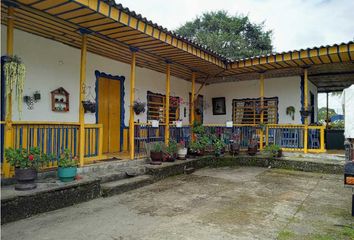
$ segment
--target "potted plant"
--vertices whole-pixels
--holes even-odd
[[[239,133],[234,133],[232,136],[231,140],[230,141],[230,154],[232,154],[234,156],[239,154],[240,150],[240,137]]]
[[[286,108],[286,115],[292,116],[291,117],[293,121],[294,119],[295,111],[295,107],[294,106],[290,106]]]
[[[96,111],[96,103],[89,100],[87,101],[82,101],[83,106],[84,110],[85,113],[89,112],[91,113],[95,113]]]
[[[34,97],[34,101],[36,102],[40,100],[41,99],[41,95],[39,91],[36,91],[33,96]]]
[[[257,140],[255,137],[252,137],[250,140],[248,147],[248,152],[247,150],[248,155],[252,156],[256,155],[258,149],[258,145]]]
[[[166,149],[166,161],[173,162],[177,157],[177,153],[178,149],[177,142],[174,140],[170,140],[168,145]]]
[[[178,159],[181,160],[185,160],[186,158],[187,153],[188,149],[185,146],[185,142],[182,140],[181,140],[178,145],[177,148],[178,148],[177,153]]]
[[[69,182],[74,180],[77,174],[77,166],[78,164],[77,159],[75,156],[73,159],[71,151],[69,149],[65,149],[63,153],[61,155],[58,161],[58,175],[59,179],[63,182]]]
[[[11,166],[15,167],[15,178],[17,182],[15,186],[15,190],[28,190],[33,189],[37,187],[36,183],[34,182],[37,176],[37,170],[46,163],[48,159],[46,155],[42,153],[39,148],[33,147],[28,150],[21,148],[15,149],[11,148],[5,149],[5,156],[7,160]]]
[[[272,144],[267,146],[266,146],[264,150],[272,157],[281,157],[282,155],[282,150],[280,146],[276,144]]]
[[[154,142],[151,147],[150,153],[151,163],[151,164],[156,165],[160,165],[163,160],[164,155],[163,152],[163,143],[159,142]]]
[[[133,109],[135,113],[135,114],[139,115],[140,113],[144,113],[145,111],[146,103],[145,103],[138,101],[134,101],[133,108]]]
[[[302,117],[307,117],[311,115],[312,111],[311,110],[307,110],[303,108],[303,109],[300,110],[300,113]]]
[[[225,150],[224,147],[225,149],[225,144],[222,140],[217,138],[213,143],[214,149],[214,155],[217,157],[222,156],[220,155],[224,154]]]

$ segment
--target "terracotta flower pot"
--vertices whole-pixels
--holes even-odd
[[[21,191],[35,189],[37,186],[35,182],[34,182],[37,177],[37,173],[36,169],[32,169],[32,168],[27,169],[15,168],[15,179],[17,180],[17,184],[15,186],[15,190],[19,190]]]
[[[230,154],[234,155],[238,155],[240,151],[240,144],[236,143],[231,143],[230,146]]]
[[[152,151],[150,152],[151,164],[156,165],[160,165],[163,160],[163,154],[162,150],[161,152],[154,152]]]
[[[248,152],[247,150],[248,155],[253,156],[257,154],[257,145],[249,145],[248,148]]]

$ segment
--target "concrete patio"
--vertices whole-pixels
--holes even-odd
[[[108,198],[101,198],[70,207],[43,214],[8,224],[2,225],[2,239],[37,239],[120,239],[264,239],[354,239],[353,219],[350,214],[351,204],[351,190],[343,187],[342,175],[336,175],[317,173],[309,173],[277,169],[249,167],[204,168],[190,175],[182,175],[171,177],[145,187],[119,195]]]

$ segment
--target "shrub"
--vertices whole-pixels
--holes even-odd
[[[47,163],[49,159],[49,155],[47,155],[43,153],[41,153],[40,149],[36,147],[31,147],[29,150],[22,148],[15,149],[11,148],[5,149],[5,156],[11,166],[23,169],[26,169],[33,168],[38,170],[39,168]]]

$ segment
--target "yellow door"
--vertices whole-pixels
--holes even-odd
[[[120,81],[101,77],[98,81],[98,123],[101,123],[103,126],[103,153],[112,153],[120,151],[120,117],[121,110],[120,101],[121,98],[120,93]]]

